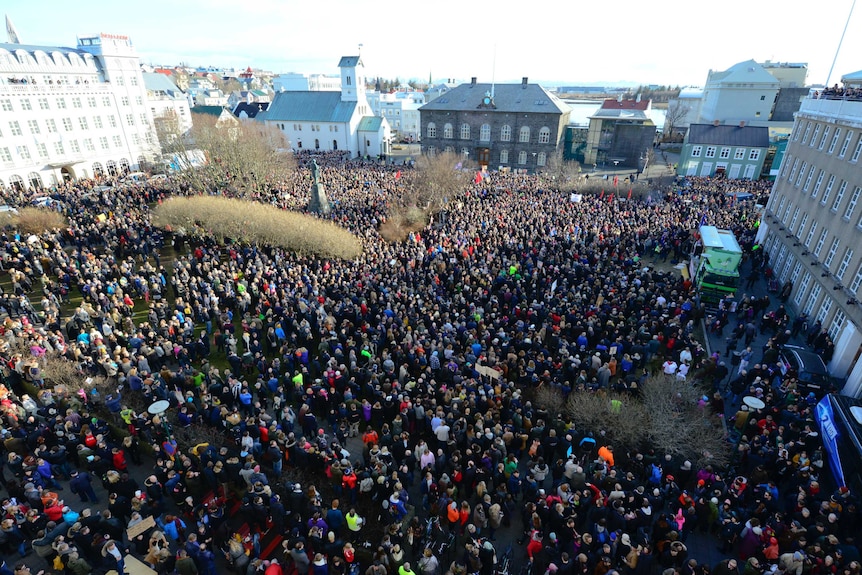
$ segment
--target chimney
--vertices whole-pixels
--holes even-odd
[[[639,92],[636,97],[636,102],[641,102],[641,95]]]
[[[471,86],[475,86],[477,78],[475,77],[471,77]]]
[[[523,77],[522,80],[522,88],[526,88],[528,83],[528,77]]]
[[[720,120],[717,120],[717,119],[713,121],[713,126],[715,126],[716,127],[720,125]]]
[[[743,120],[739,122],[739,126],[740,128],[744,128],[746,124],[747,123]]]

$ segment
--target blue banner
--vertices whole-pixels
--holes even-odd
[[[829,395],[825,395],[817,405],[816,410],[817,419],[824,447],[827,452],[830,465],[836,482],[839,487],[846,485],[842,465],[839,456],[837,442],[839,432],[834,419],[833,409]]]

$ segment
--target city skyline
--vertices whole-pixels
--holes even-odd
[[[499,5],[491,12],[484,6],[442,0],[431,6],[396,5],[394,10],[367,9],[370,3],[335,0],[313,6],[293,0],[260,0],[252,13],[224,0],[190,0],[181,4],[150,0],[146,12],[117,11],[116,5],[103,0],[92,0],[82,5],[50,0],[10,0],[5,7],[24,44],[73,46],[76,37],[101,32],[128,35],[145,64],[244,68],[248,66],[278,72],[337,74],[339,56],[355,54],[361,46],[368,77],[436,80],[447,79],[510,82],[525,77],[544,83],[703,85],[709,69],[722,70],[747,59],[809,63],[809,84],[825,83],[853,0],[826,0],[831,9],[810,11],[798,0],[792,0],[777,10],[767,3],[727,0],[720,11],[694,12],[685,0],[662,0],[648,5],[632,0],[618,0],[612,14],[599,3],[570,8],[559,2],[542,0],[527,7]],[[862,16],[857,12],[853,14],[830,83],[838,82],[842,75],[862,69],[862,61],[853,55],[862,53]],[[548,32],[548,26],[559,26],[559,32]],[[332,22],[321,20],[337,15]]]

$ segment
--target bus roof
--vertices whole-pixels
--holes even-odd
[[[724,249],[723,250],[734,253],[741,253],[741,249],[733,233],[729,230],[721,230],[713,226],[700,226],[699,230],[704,247]]]

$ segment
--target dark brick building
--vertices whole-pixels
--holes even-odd
[[[570,107],[537,84],[530,84],[525,77],[521,84],[490,84],[476,83],[475,78],[471,82],[454,88],[420,108],[423,153],[434,153],[448,150],[465,156],[490,169],[507,168],[534,171],[544,165],[562,142],[565,127],[569,121]]]

